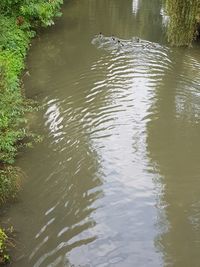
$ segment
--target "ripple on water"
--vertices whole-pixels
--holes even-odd
[[[34,267],[45,266],[67,266],[68,262],[64,255],[70,253],[74,262],[81,263],[82,255],[88,255],[88,264],[96,262],[97,266],[120,265],[130,266],[131,247],[135,246],[135,255],[138,259],[142,257],[141,251],[145,249],[151,251],[149,255],[151,259],[153,244],[155,213],[155,202],[151,175],[147,174],[143,177],[145,165],[146,135],[146,124],[151,118],[150,106],[157,86],[163,82],[163,78],[166,72],[170,72],[173,67],[171,62],[168,58],[168,48],[159,46],[155,47],[148,43],[145,48],[142,42],[131,48],[131,42],[127,42],[129,46],[127,50],[117,51],[112,50],[110,54],[104,54],[99,58],[86,70],[75,78],[53,83],[57,91],[45,99],[45,124],[49,131],[47,144],[55,153],[49,160],[54,161],[53,168],[49,167],[49,172],[40,191],[39,199],[44,199],[49,203],[49,197],[52,204],[46,206],[41,204],[41,215],[42,219],[36,232],[32,251],[29,258]],[[121,224],[126,228],[126,232],[121,233]],[[67,94],[65,88],[71,88]],[[144,237],[145,232],[145,242],[141,241]],[[151,224],[147,222],[151,217]],[[74,253],[78,255],[78,260]]]
[[[175,64],[171,59],[171,50],[164,46],[143,40],[138,43],[127,40],[121,40],[125,46],[120,47],[116,44],[111,44],[109,37],[102,43],[92,41],[100,51],[90,62],[79,69],[72,70],[68,77],[69,68],[56,78],[48,74],[45,84],[48,96],[44,99],[44,120],[47,134],[43,145],[41,144],[40,152],[43,156],[39,167],[34,169],[33,176],[35,180],[32,184],[35,192],[33,210],[37,210],[37,215],[30,216],[29,223],[34,216],[38,217],[31,233],[32,241],[28,253],[29,265],[34,267],[51,266],[71,266],[70,260],[76,266],[124,266],[158,266],[162,261],[156,250],[154,241],[158,233],[156,226],[157,220],[157,213],[156,206],[157,202],[155,176],[157,169],[150,171],[147,149],[147,139],[150,123],[157,121],[161,116],[159,108],[158,98],[162,100],[163,95],[157,96],[163,91],[168,96],[173,89],[172,76],[176,68]],[[192,81],[190,74],[185,72],[188,66],[195,72],[199,67],[199,62],[191,57],[186,57],[184,71],[178,74],[179,82],[177,88],[176,101],[177,114],[187,115],[182,111],[186,109],[199,114],[199,78],[196,72],[197,79]],[[170,80],[167,89],[161,86]],[[185,103],[187,99],[191,99],[192,106]],[[192,117],[193,113],[189,111],[188,116]],[[38,155],[36,151],[35,161]],[[192,90],[187,89],[192,86]]]

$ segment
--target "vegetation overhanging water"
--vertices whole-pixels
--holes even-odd
[[[30,44],[31,38],[35,36],[35,29],[40,26],[48,26],[53,24],[53,17],[61,15],[60,11],[60,7],[63,1],[61,0],[49,1],[39,0],[23,1],[19,0],[17,1],[1,0],[0,7],[0,97],[1,101],[0,106],[0,205],[8,199],[16,196],[16,192],[19,190],[22,173],[19,169],[13,165],[19,148],[23,145],[30,145],[33,139],[36,141],[38,137],[28,131],[26,124],[25,113],[33,111],[35,105],[32,101],[25,99],[21,81],[21,76],[22,72],[25,68],[25,58]],[[6,243],[7,237],[5,233],[1,229],[0,242],[0,263],[10,260],[6,252]]]

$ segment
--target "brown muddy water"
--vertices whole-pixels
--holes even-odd
[[[159,266],[192,267],[200,267],[200,52],[198,45],[188,49],[169,47],[164,38],[166,20],[159,0],[68,0],[63,8],[63,15],[54,26],[43,31],[34,42],[30,51],[27,64],[31,76],[24,79],[27,96],[37,100],[44,107],[29,119],[31,127],[44,136],[44,141],[33,148],[25,150],[19,157],[17,163],[24,171],[27,176],[17,202],[7,208],[3,220],[13,225],[17,232],[17,245],[12,266],[17,267],[114,267],[155,267]],[[93,39],[100,30],[108,37],[114,35],[123,40],[123,46],[118,45],[109,38]],[[138,43],[130,39],[134,36],[139,36],[142,40]]]

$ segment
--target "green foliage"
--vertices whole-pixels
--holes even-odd
[[[16,143],[21,140],[26,136],[26,132],[22,126],[26,123],[23,118],[26,111],[26,106],[20,88],[20,81],[19,76],[24,66],[23,62],[26,51],[30,37],[30,32],[28,37],[27,34],[22,34],[22,31],[18,33],[18,29],[15,31],[11,25],[11,31],[9,31],[8,38],[5,32],[4,41],[0,43],[4,47],[10,49],[2,49],[2,52],[0,54],[0,74],[1,84],[0,97],[1,101],[0,112],[0,163],[8,163],[10,164],[14,162],[14,159],[17,152],[17,148]]]
[[[26,23],[27,28],[27,32],[16,24],[16,19],[15,17],[1,16],[0,21],[0,51],[8,50],[6,51],[9,52],[14,52],[15,54],[19,54],[18,56],[24,57],[26,55],[26,51],[28,47],[29,40],[34,36],[34,31],[30,31],[29,28],[30,25]]]
[[[18,148],[25,144],[27,146],[31,145],[30,139],[35,139],[35,141],[40,141],[39,137],[29,132],[26,127],[25,113],[36,108],[25,99],[22,93],[20,76],[22,71],[25,67],[24,61],[31,38],[36,34],[31,28],[41,23],[44,27],[53,24],[52,17],[60,15],[59,8],[63,0],[52,0],[48,2],[44,0],[1,0],[0,3],[0,204],[5,202],[8,198],[15,197],[16,193],[20,187],[20,182],[23,175],[21,171],[12,165],[14,162]],[[4,231],[0,227],[0,265],[10,261],[10,257],[7,252],[8,243],[9,243],[8,237]]]
[[[31,38],[35,35],[35,27],[39,25],[47,26],[53,24],[53,17],[61,14],[59,10],[63,0],[1,0],[0,3],[0,203],[4,202],[9,196],[14,196],[16,191],[19,189],[19,176],[21,175],[18,169],[11,167],[15,160],[18,149],[24,144],[30,147],[31,143],[30,140],[34,138],[38,142],[39,138],[28,131],[26,127],[25,113],[33,108],[23,95],[21,89],[21,81],[20,76],[25,67],[24,61]]]
[[[184,0],[186,1],[178,0],[165,0],[166,4],[166,9],[170,18],[167,34],[168,36],[168,40],[172,45],[181,46],[185,46],[190,45],[193,40],[194,39],[195,39],[197,33],[196,29],[197,25],[197,17],[200,5],[200,1],[198,0]]]
[[[8,237],[4,231],[2,231],[4,230],[0,228],[0,264],[4,264],[10,261],[10,257],[7,252],[7,247]]]
[[[20,184],[21,178],[23,175],[21,172],[21,170],[15,167],[10,166],[8,167],[4,167],[4,168],[0,170],[0,203],[4,203],[8,198],[13,198],[15,197],[17,192],[20,188]]]
[[[60,4],[62,4],[62,0],[55,0],[53,1],[48,2],[40,1],[32,1],[27,5],[26,3],[22,5],[21,5],[20,9],[21,13],[24,17],[29,19],[33,18],[36,20],[40,21],[44,26],[48,26],[53,24],[53,22],[52,18],[55,16],[60,16],[61,14],[59,11]]]
[[[43,26],[48,26],[52,24],[53,24],[53,17],[62,15],[61,14],[59,10],[60,6],[63,2],[63,0],[51,0],[47,1],[43,0],[1,0],[0,7],[4,14],[9,15],[17,16],[21,16],[26,19],[24,20],[26,21],[30,21],[32,22],[37,21],[41,22]]]

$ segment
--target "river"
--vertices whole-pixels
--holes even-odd
[[[195,45],[191,48],[174,48],[169,46],[165,40],[165,29],[166,21],[160,0],[68,0],[63,7],[63,16],[57,20],[55,26],[41,31],[32,44],[27,61],[30,76],[25,76],[24,80],[26,95],[38,101],[43,109],[29,116],[29,127],[43,135],[44,140],[30,149],[25,149],[19,156],[16,164],[23,169],[26,177],[23,181],[23,188],[16,202],[7,207],[4,218],[6,222],[13,225],[17,233],[14,260],[11,267],[131,267],[135,266],[144,267],[170,266],[177,267],[200,267],[200,74],[200,59],[199,46]],[[123,40],[124,46],[116,50],[112,46],[100,46],[92,43],[94,36],[101,31],[106,36],[113,35]],[[130,40],[134,36],[139,36],[141,42],[135,43]]]

